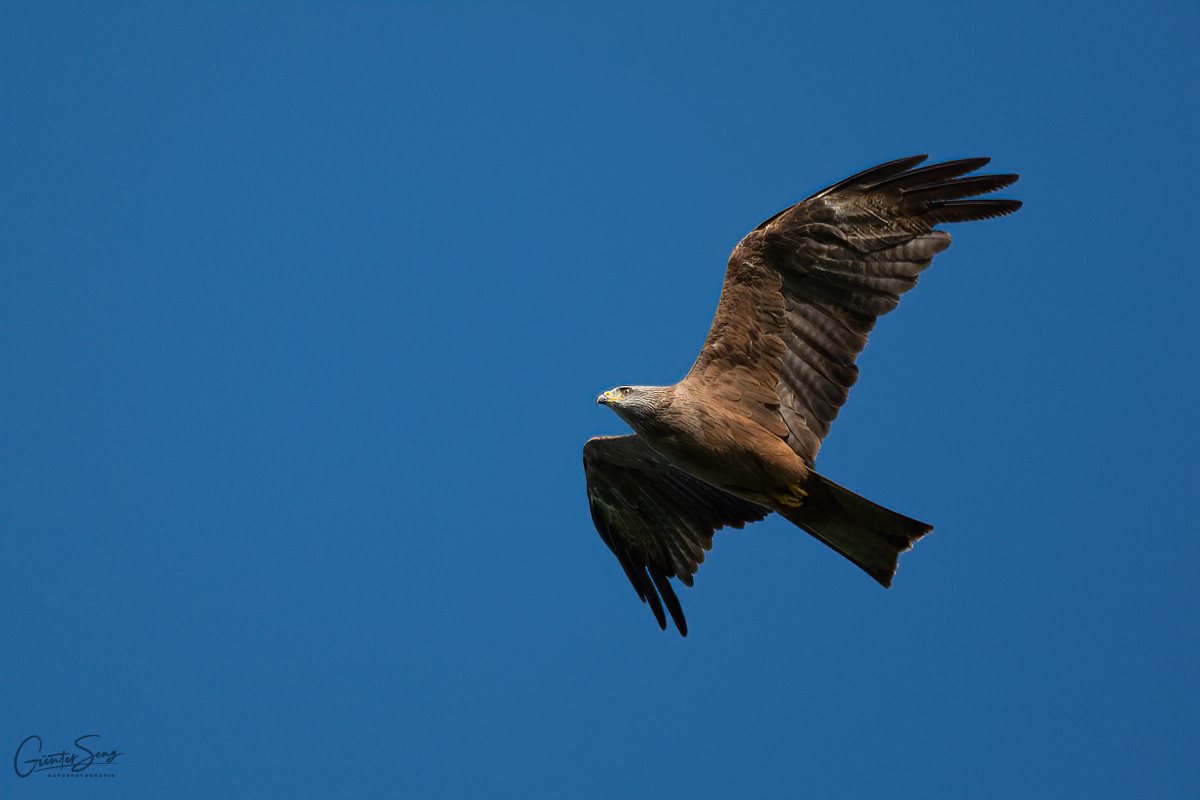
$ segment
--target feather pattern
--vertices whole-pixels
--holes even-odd
[[[879,316],[892,311],[936,255],[950,245],[950,234],[932,229],[935,224],[983,219],[1014,212],[1021,202],[1002,199],[965,199],[1002,189],[1018,179],[1012,174],[964,176],[988,164],[988,158],[970,158],[917,167],[926,156],[913,156],[882,164],[847,178],[772,216],[744,238],[731,255],[724,291],[708,338],[687,379],[710,380],[713,363],[727,353],[737,353],[739,363],[756,369],[758,383],[774,388],[790,447],[810,464],[859,374],[855,362]],[[775,333],[784,343],[782,349],[755,346]]]
[[[1022,203],[1008,199],[978,199],[1018,180],[1016,174],[971,175],[990,161],[975,157],[922,166],[926,156],[908,156],[853,174],[763,221],[733,250],[708,338],[687,376],[673,387],[634,387],[663,400],[662,416],[615,407],[639,433],[622,437],[594,437],[583,447],[589,509],[601,537],[664,630],[668,615],[685,636],[687,624],[670,578],[690,586],[716,531],[762,519],[774,510],[842,554],[887,587],[900,555],[931,527],[880,507],[811,471],[823,439],[859,376],[856,362],[878,318],[895,308],[933,258],[951,244],[936,224],[985,219],[1015,212]],[[754,482],[776,478],[781,464],[800,483],[789,483],[780,494],[764,493]],[[688,424],[673,428],[663,421],[672,415]]]

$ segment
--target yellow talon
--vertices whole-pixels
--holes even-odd
[[[803,505],[805,499],[809,494],[798,485],[793,485],[789,490],[788,494],[773,495],[774,499],[781,504],[786,506],[795,508]]]

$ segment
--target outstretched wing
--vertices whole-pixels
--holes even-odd
[[[661,628],[666,629],[664,603],[681,635],[687,635],[686,621],[669,579],[675,576],[688,586],[711,544],[713,531],[725,526],[740,528],[746,523],[763,519],[771,511],[719,490],[664,462],[637,434],[618,437],[596,437],[586,442],[583,452],[588,497],[594,523],[606,545],[615,554],[640,598],[651,606]]]
[[[917,168],[926,155],[897,159],[852,176],[769,218],[744,238],[731,255],[722,294],[709,336],[687,380],[698,380],[742,403],[751,417],[775,416],[768,427],[784,437],[796,453],[812,464],[822,441],[859,374],[855,361],[878,317],[893,309],[936,254],[950,245],[949,233],[933,230],[936,224],[984,219],[1014,212],[1022,203],[1005,199],[967,199],[1003,188],[1019,179],[1013,174],[964,176],[988,164],[989,158],[969,158]]]

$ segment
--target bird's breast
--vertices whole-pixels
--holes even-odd
[[[779,437],[743,416],[729,415],[724,417],[692,418],[685,424],[640,431],[654,450],[672,465],[712,485],[756,502],[804,482],[808,474],[808,467]]]

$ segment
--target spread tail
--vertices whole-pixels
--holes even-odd
[[[917,540],[932,530],[931,526],[896,513],[863,498],[813,472],[804,486],[809,495],[798,509],[781,506],[774,509],[791,522],[836,550],[857,565],[885,587],[889,587],[896,571],[899,554],[910,549]]]

